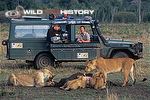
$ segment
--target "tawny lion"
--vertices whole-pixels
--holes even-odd
[[[61,87],[59,88],[66,90],[74,90],[80,88],[85,88],[86,86],[87,79],[86,76],[79,76],[78,78],[67,82]]]
[[[90,86],[94,88],[95,89],[100,89],[98,88],[102,89],[106,88],[106,79],[104,73],[101,71],[97,72],[92,76],[92,78],[90,80]]]
[[[16,74],[12,73],[9,77],[8,80],[8,84],[12,84],[14,86],[32,86],[41,87],[49,85],[54,85],[54,83],[52,79],[53,79],[54,75],[50,70],[46,69],[42,69],[40,70],[39,70],[35,72],[32,74]]]
[[[88,62],[85,69],[86,72],[89,72],[96,69],[99,70],[103,71],[105,75],[107,81],[107,74],[117,72],[123,72],[124,76],[124,81],[122,86],[126,86],[128,82],[128,80],[129,74],[133,81],[133,84],[135,84],[135,80],[136,81],[134,77],[134,75],[135,61],[133,59],[129,58],[119,58],[105,59],[101,57],[99,58],[98,58]]]

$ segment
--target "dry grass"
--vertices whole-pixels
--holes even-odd
[[[106,88],[107,98],[106,96],[107,100],[119,100],[118,97],[119,96],[115,93],[109,93],[109,91],[108,87]]]
[[[140,41],[144,43],[144,58],[139,60],[135,63],[137,63],[136,71],[137,79],[140,80],[147,76],[147,79],[150,75],[149,76],[150,70],[150,56],[147,55],[150,55],[150,25],[149,23],[147,27],[146,24],[139,25],[133,24],[134,25],[130,25],[124,24],[126,25],[119,25],[115,24],[113,25],[102,25],[102,33],[104,33],[107,37],[107,35],[112,37],[110,38],[118,38],[129,39],[135,41],[135,42]],[[33,66],[30,66],[26,64],[22,61],[18,60],[19,61],[9,61],[1,59],[2,55],[4,56],[4,53],[5,51],[2,45],[0,45],[0,81],[6,81],[9,74],[13,72],[14,73],[28,73],[30,74],[34,72]],[[98,98],[98,100],[105,99],[110,100],[129,99],[131,98],[129,97],[120,97],[120,94],[115,92],[108,92],[106,93],[101,90],[96,91],[91,89],[89,92],[85,90],[85,91],[80,90],[76,92],[63,92],[64,94],[63,96],[69,94],[70,97],[74,96],[74,94],[78,94],[79,97],[82,97],[82,95],[88,95],[86,96],[92,95],[99,95]],[[74,73],[79,72],[84,72],[84,70],[82,68],[85,66],[71,63],[68,63],[68,65],[63,65],[63,67],[54,68],[52,67],[47,67],[50,69],[55,73],[55,80],[59,80],[62,78],[67,77]],[[0,41],[8,38],[8,25],[6,24],[2,24],[4,25],[0,25]],[[15,91],[19,89],[0,88],[0,94],[2,91],[5,95],[5,93],[9,93],[14,95],[21,95],[19,94],[13,94],[14,93],[18,93]],[[22,96],[25,91],[31,92],[32,95],[32,91],[37,92],[37,89],[32,89],[29,91],[26,89],[24,87],[22,91],[22,89],[20,90],[22,94],[21,94]],[[54,91],[54,95],[53,93],[52,96],[57,94],[62,93],[62,91],[59,92],[54,89],[53,91],[52,89],[52,94]],[[45,92],[46,90],[48,91],[48,89],[44,90],[42,95],[47,96],[48,92]],[[119,92],[120,91],[124,88],[119,88]],[[123,90],[122,94],[124,92]],[[113,78],[116,76],[112,77]]]
[[[4,54],[3,53],[3,49],[1,45],[0,46],[0,55]]]
[[[112,94],[108,94],[107,99],[108,100],[119,100],[119,98],[117,94],[115,93],[110,93]]]

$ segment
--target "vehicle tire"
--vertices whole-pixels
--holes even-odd
[[[123,58],[127,57],[128,59],[129,55],[127,53],[123,52],[117,52],[111,57],[114,58]]]
[[[51,55],[47,53],[44,53],[40,54],[36,57],[35,62],[35,66],[36,64],[35,68],[38,69],[45,67],[52,66],[54,66],[54,61],[53,57],[49,56]]]

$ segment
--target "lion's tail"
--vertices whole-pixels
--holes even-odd
[[[137,77],[136,68],[136,63],[134,63],[133,66],[133,73],[134,75],[133,86],[136,82],[136,75]]]

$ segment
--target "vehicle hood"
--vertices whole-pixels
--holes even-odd
[[[134,43],[131,41],[117,40],[107,40],[107,43],[105,43],[109,46],[114,47],[131,47]]]

